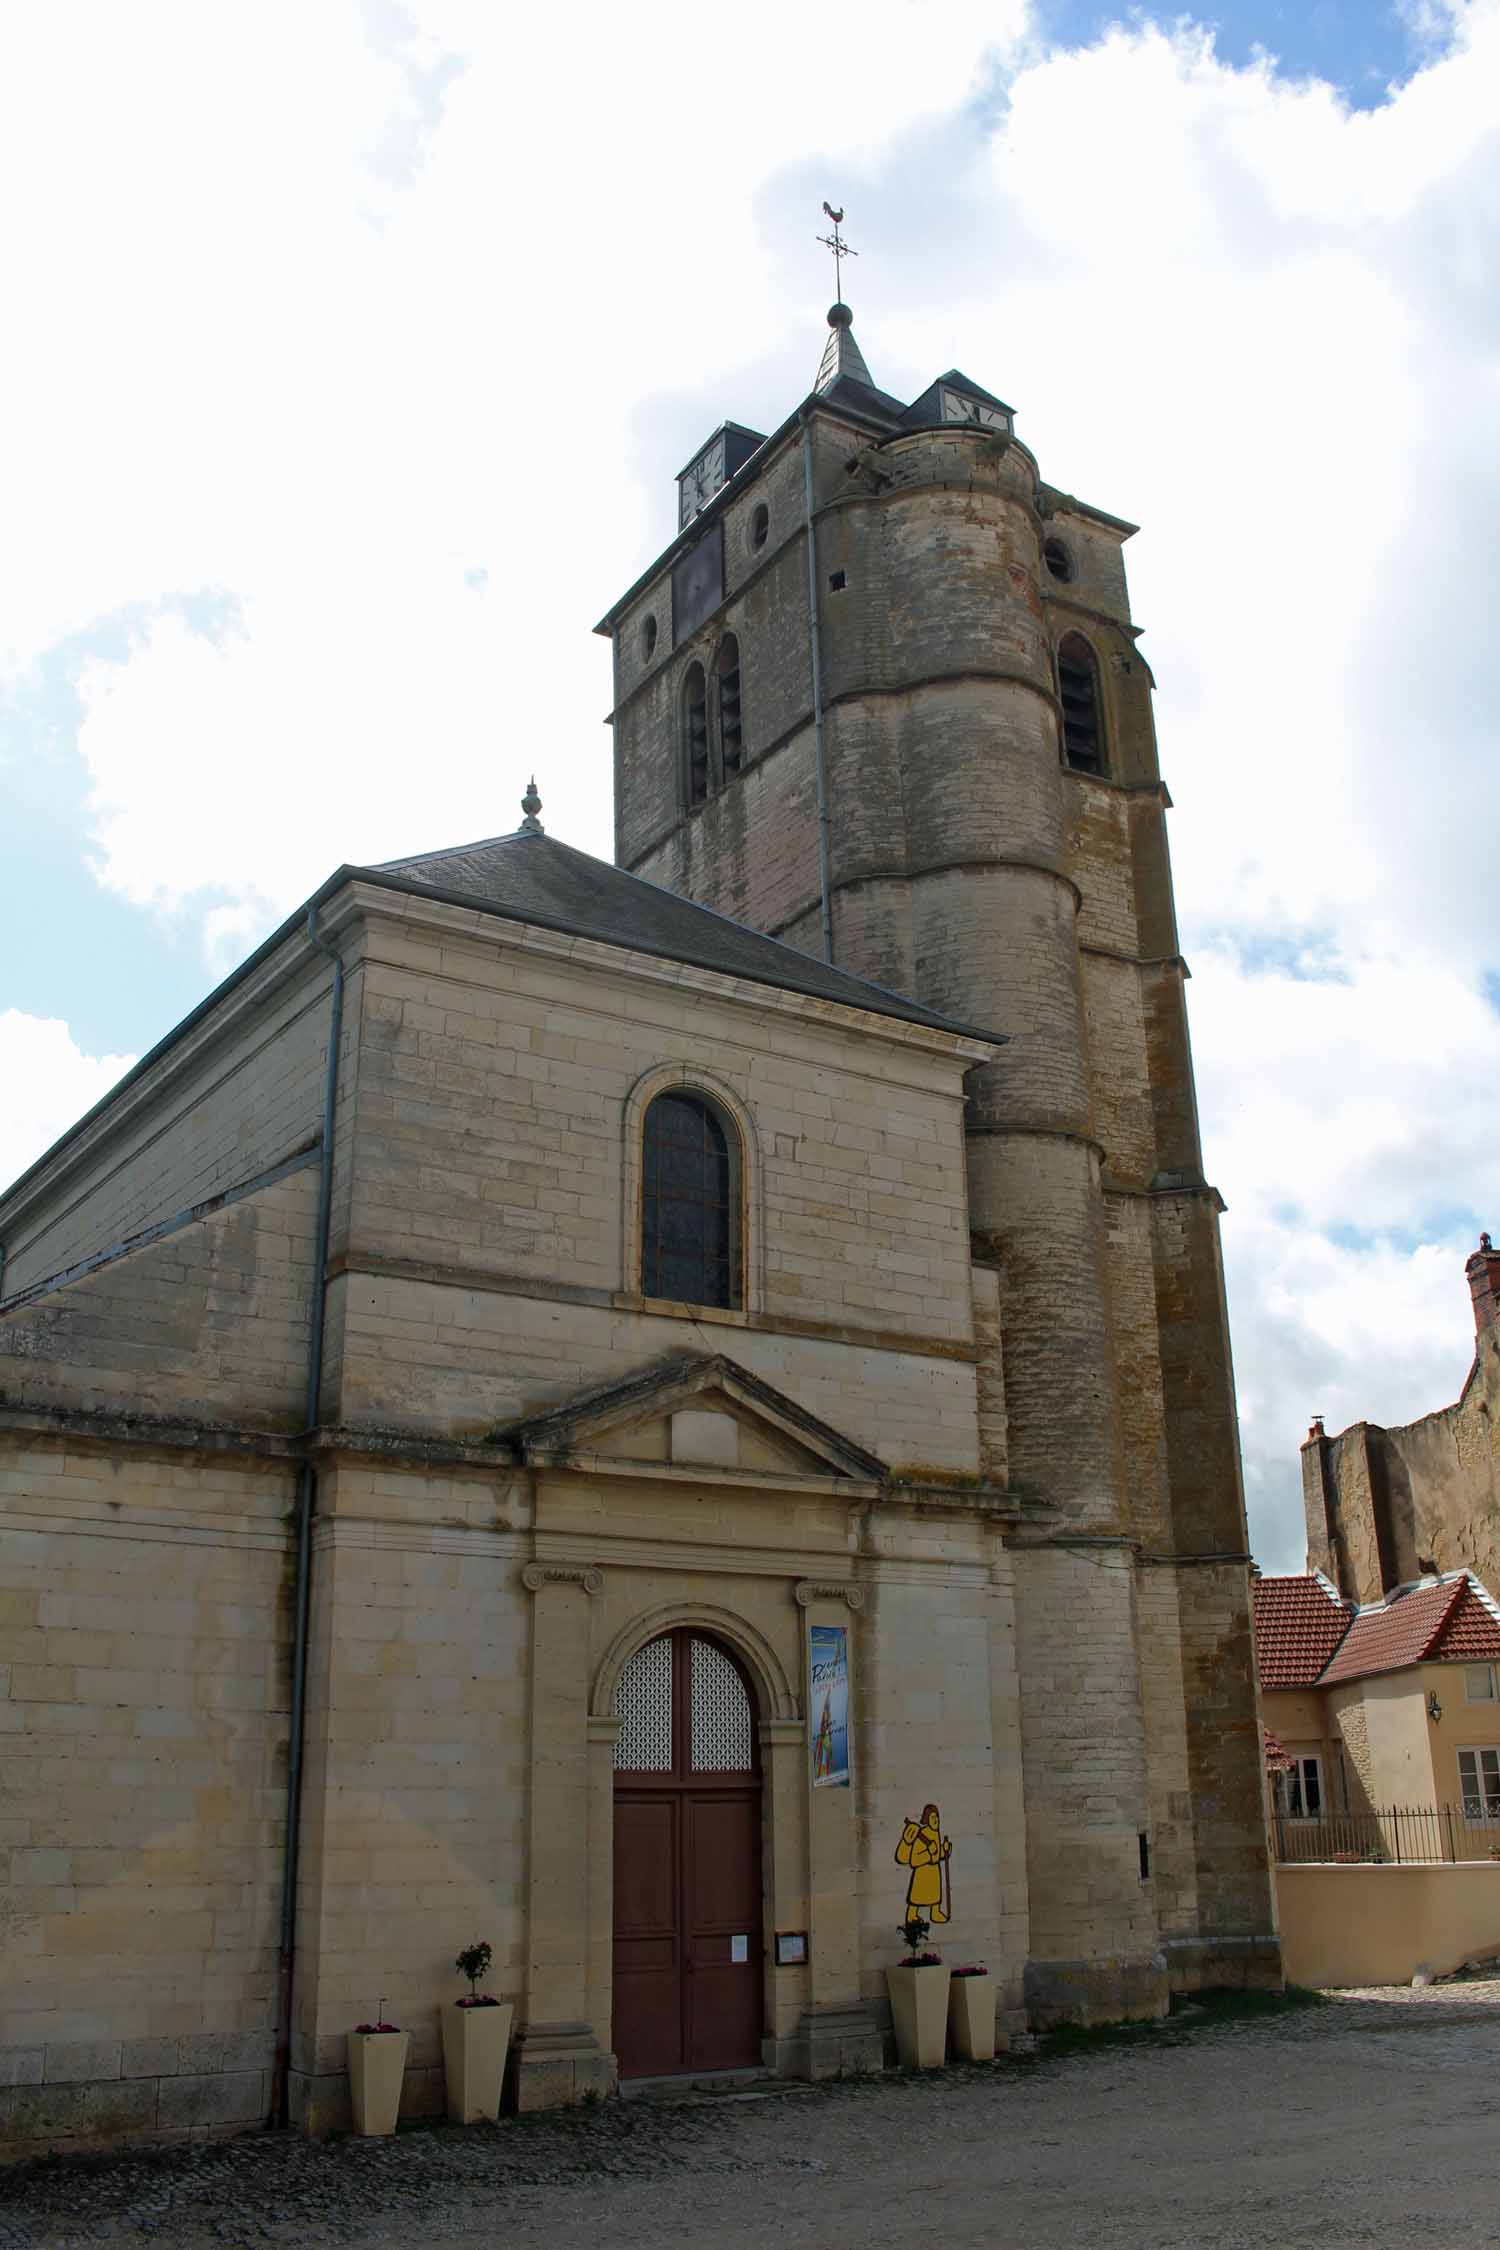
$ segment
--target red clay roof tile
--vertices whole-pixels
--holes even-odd
[[[1439,1660],[1480,1662],[1500,1660],[1500,1621],[1472,1582],[1464,1584],[1460,1599],[1448,1617],[1434,1653]]]
[[[1315,1575],[1301,1574],[1293,1576],[1262,1576],[1253,1581],[1254,1642],[1260,1684],[1263,1690],[1305,1688],[1316,1683],[1348,1628],[1353,1610],[1333,1596]]]
[[[1345,1639],[1319,1682],[1325,1686],[1418,1663],[1430,1652],[1464,1588],[1464,1580],[1416,1587],[1357,1614]]]

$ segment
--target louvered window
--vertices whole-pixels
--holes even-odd
[[[706,801],[709,781],[707,690],[703,667],[696,663],[689,668],[684,687],[683,700],[687,800],[690,806]]]
[[[658,1095],[647,1109],[643,1126],[642,1175],[642,1287],[645,1295],[705,1306],[731,1308],[737,1301],[735,1198],[735,1172],[729,1132],[713,1105],[694,1093],[674,1091]]]
[[[1097,665],[1091,647],[1080,634],[1068,634],[1059,645],[1057,661],[1059,690],[1063,716],[1063,746],[1067,764],[1074,770],[1101,775],[1105,769],[1103,729]]]
[[[723,772],[726,782],[740,771],[743,751],[741,704],[741,682],[739,652],[736,636],[725,635],[720,648],[717,663],[719,691],[720,744]]]

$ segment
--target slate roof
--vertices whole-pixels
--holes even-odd
[[[957,1022],[901,994],[859,978],[546,835],[519,831],[508,835],[345,872],[356,879],[362,875],[473,904],[514,919],[947,1032],[1001,1042],[1004,1036]]]
[[[1265,1690],[1306,1688],[1315,1684],[1348,1630],[1353,1609],[1339,1600],[1318,1577],[1309,1574],[1290,1576],[1262,1576],[1253,1581],[1254,1638],[1260,1686]]]

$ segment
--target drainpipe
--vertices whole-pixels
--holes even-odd
[[[289,2080],[300,1824],[300,1791],[303,1771],[308,1632],[311,1584],[311,1531],[316,1495],[316,1474],[310,1454],[305,1454],[298,1471],[294,1633],[278,1975],[278,2008],[270,2110],[271,2124],[286,2125],[289,2113]],[[304,1444],[309,1444],[319,1425],[336,1104],[344,986],[343,959],[337,950],[318,934],[316,904],[308,912],[307,934],[310,945],[325,954],[333,964],[322,1126],[306,1386]]]
[[[821,923],[825,959],[831,964],[834,958],[830,868],[830,831],[827,786],[814,496],[812,430],[806,408],[802,418],[808,585],[808,601],[814,728],[814,747]]]

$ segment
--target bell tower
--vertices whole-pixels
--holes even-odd
[[[971,1074],[967,1125],[973,1257],[999,1275],[1007,1458],[990,1469],[1036,1507],[1013,1539],[1030,1902],[1027,2003],[1035,2022],[1147,2012],[1174,1988],[1275,1976],[1250,1625],[1248,1558],[1215,1192],[1203,1174],[1148,671],[1135,646],[1121,551],[1136,527],[1045,482],[1004,401],[952,368],[908,405],[876,387],[840,301],[811,393],[768,438],[727,423],[682,474],[678,536],[600,624],[613,642],[617,859],[623,867],[966,1021],[1007,1035],[1001,1058]]]

